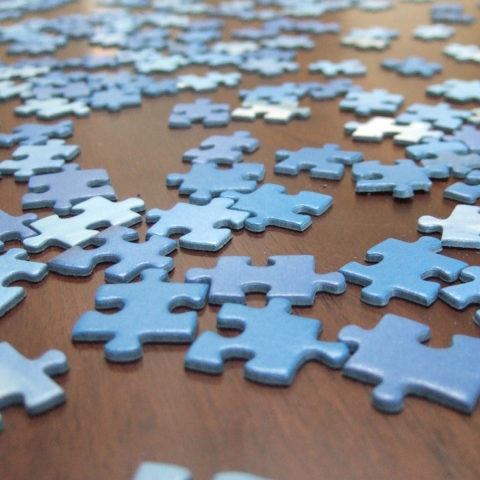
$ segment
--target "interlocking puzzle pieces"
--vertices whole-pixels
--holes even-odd
[[[471,125],[464,125],[459,129],[451,133],[451,135],[445,136],[445,140],[449,142],[455,142],[459,141],[464,143],[468,147],[469,151],[476,153],[480,153],[480,131],[475,126]]]
[[[390,94],[386,89],[375,89],[370,92],[360,92],[356,91],[347,93],[346,97],[340,102],[340,109],[343,111],[354,111],[356,115],[363,116],[368,116],[375,113],[381,114],[392,115],[396,113],[404,101],[404,96],[397,94]]]
[[[227,136],[221,136],[217,135],[209,137],[200,144],[200,149],[191,149],[184,153],[182,157],[182,161],[200,164],[212,162],[219,164],[231,164],[239,162],[243,160],[243,152],[251,153],[259,147],[259,141],[251,136],[250,132],[244,131],[236,131],[233,135]]]
[[[153,235],[145,243],[135,243],[138,238],[138,231],[120,226],[112,226],[92,238],[89,244],[97,248],[85,249],[75,246],[58,255],[49,261],[47,265],[49,270],[65,275],[80,277],[91,275],[96,266],[106,262],[115,264],[105,269],[105,281],[112,283],[126,283],[131,281],[142,271],[148,268],[160,268],[170,272],[175,266],[172,258],[166,256],[174,251],[177,247],[176,241],[157,235]]]
[[[265,293],[268,301],[274,298],[283,298],[287,300],[293,305],[313,305],[316,293],[325,291],[329,293],[340,294],[344,292],[346,288],[344,276],[336,272],[320,275],[315,273],[315,260],[313,256],[307,255],[270,256],[265,267],[252,266],[251,258],[241,256],[235,257],[226,256],[219,258],[217,266],[212,269],[193,268],[187,271],[184,279],[189,283],[206,283],[210,286],[209,293],[209,303],[215,304],[234,303],[245,303],[246,299],[245,294],[254,292]]]
[[[0,209],[0,252],[5,251],[5,246],[3,242],[11,241],[15,240],[22,241],[26,238],[37,235],[37,233],[28,226],[39,218],[34,214],[26,214],[16,217],[10,215]]]
[[[80,170],[79,165],[75,164],[62,165],[60,172],[41,175],[36,175],[30,178],[28,184],[29,192],[22,197],[22,207],[24,210],[38,208],[53,208],[54,212],[59,215],[68,215],[74,205],[93,197],[100,196],[113,201],[117,200],[116,194],[113,188],[110,184],[110,179],[107,171],[103,169]]]
[[[230,117],[230,105],[226,104],[214,104],[211,99],[201,98],[190,104],[179,104],[175,105],[169,118],[168,122],[169,128],[190,128],[192,124],[200,122],[206,127],[216,127],[229,125]]]
[[[59,350],[49,350],[40,357],[34,360],[27,359],[7,342],[0,342],[0,383],[2,387],[0,393],[0,408],[20,403],[24,404],[28,414],[35,415],[43,413],[65,402],[65,394],[63,389],[49,377],[67,372],[69,368],[67,357]]]
[[[22,116],[26,116],[36,114],[38,118],[48,120],[71,114],[80,117],[88,116],[90,113],[90,109],[84,101],[75,101],[71,102],[67,99],[63,98],[51,98],[46,100],[28,99],[25,104],[14,108],[15,113]]]
[[[374,247],[367,252],[365,260],[377,264],[368,266],[355,262],[351,262],[340,269],[347,281],[364,286],[360,295],[363,302],[376,306],[385,306],[393,296],[428,306],[436,300],[441,286],[437,283],[424,280],[431,276],[438,277],[447,282],[451,282],[457,279],[462,269],[469,266],[464,262],[438,255],[442,248],[440,240],[430,237],[422,237],[415,242],[410,243],[391,238],[384,241]]]
[[[206,76],[190,75],[184,75],[177,77],[177,86],[180,90],[191,89],[197,92],[214,91],[221,85],[228,87],[235,87],[240,83],[242,76],[240,73],[236,72],[224,73],[216,71],[209,71]]]
[[[292,307],[290,301],[274,297],[265,308],[259,309],[237,304],[227,304],[222,307],[217,318],[217,327],[243,331],[235,338],[225,338],[213,332],[206,332],[198,337],[188,351],[185,360],[185,368],[211,374],[222,374],[224,360],[241,358],[247,360],[244,368],[245,378],[262,384],[287,386],[292,383],[298,370],[308,361],[315,360],[323,363],[332,368],[340,368],[348,357],[348,349],[345,344],[317,340],[323,324],[317,320],[291,315]]]
[[[152,209],[147,212],[146,219],[147,223],[155,223],[147,232],[147,238],[153,235],[167,236],[178,234],[184,234],[179,240],[180,247],[194,250],[219,251],[232,237],[231,229],[239,229],[243,228],[245,220],[249,217],[249,213],[229,209],[235,201],[224,198],[215,198],[208,204],[203,206],[184,203],[179,203],[169,210]]]
[[[432,5],[430,9],[432,23],[433,22],[459,23],[462,24],[470,24],[474,22],[475,16],[463,13],[464,11],[464,5],[460,4],[448,3],[437,3]]]
[[[428,41],[433,40],[443,40],[451,37],[455,32],[455,28],[453,27],[442,24],[437,24],[433,25],[421,25],[415,28],[413,32],[413,36],[422,40]]]
[[[480,249],[480,208],[474,206],[464,205],[457,205],[448,218],[443,220],[432,216],[423,216],[418,220],[417,229],[423,233],[431,233],[442,232],[441,243],[445,247],[468,248]]]
[[[317,61],[308,65],[309,72],[319,72],[328,77],[332,77],[341,74],[352,76],[358,76],[366,74],[367,68],[359,59],[350,59],[336,63],[326,60]]]
[[[13,174],[16,181],[27,181],[34,175],[42,173],[49,173],[59,171],[65,162],[71,160],[80,153],[80,147],[76,145],[66,145],[64,140],[55,139],[47,141],[45,145],[24,145],[17,148],[12,155],[12,159],[2,161],[0,164],[0,172],[4,174]]]
[[[407,76],[413,76],[417,75],[428,78],[437,73],[440,73],[443,69],[442,65],[436,62],[430,62],[420,57],[414,56],[410,56],[403,60],[393,59],[386,59],[381,62],[382,67],[388,70],[393,70],[402,75]]]
[[[444,190],[444,197],[463,203],[471,204],[475,204],[480,197],[480,170],[475,170],[468,174],[465,180],[465,183],[459,182],[451,185]]]
[[[287,123],[295,118],[304,119],[309,118],[311,114],[311,109],[308,107],[300,107],[298,102],[291,102],[271,104],[272,103],[262,101],[250,102],[246,105],[235,109],[232,113],[232,120],[253,121],[259,116],[263,116],[266,123]]]
[[[382,165],[380,161],[371,161],[355,164],[352,169],[352,177],[357,182],[356,187],[356,193],[391,192],[395,198],[409,198],[414,195],[414,191],[418,190],[429,192],[431,188],[432,183],[427,175],[428,171],[423,168],[416,165],[414,161],[410,160],[397,160],[394,165]]]
[[[108,315],[93,311],[82,314],[72,332],[72,341],[77,342],[92,342],[107,341],[105,348],[105,359],[114,362],[129,362],[137,360],[143,356],[142,345],[146,343],[191,343],[195,337],[198,327],[196,312],[172,313],[175,308],[182,307],[201,309],[206,304],[208,285],[198,284],[171,283],[167,281],[167,272],[162,269],[146,269],[141,272],[141,281],[132,283],[102,285],[97,292],[95,298],[95,305],[97,309],[121,308],[114,315]]]
[[[480,102],[480,80],[473,80],[469,81],[457,79],[450,79],[443,82],[443,84],[438,84],[427,87],[427,94],[433,96],[443,96],[448,100],[462,103],[466,102],[475,101]]]
[[[335,180],[341,180],[345,169],[344,165],[352,165],[355,163],[363,161],[364,157],[362,152],[344,151],[340,150],[339,144],[326,144],[321,148],[317,148],[305,147],[295,152],[284,150],[277,150],[275,157],[277,163],[274,168],[274,172],[279,174],[296,175],[302,170],[309,170],[311,178],[319,178]]]
[[[34,124],[28,123],[20,125],[14,128],[12,134],[0,133],[0,147],[11,147],[15,144],[26,145],[45,145],[50,138],[65,138],[71,136],[73,133],[73,122],[66,120],[53,124]]]
[[[402,410],[405,396],[410,395],[420,396],[466,413],[471,413],[476,406],[480,393],[480,372],[476,367],[480,359],[480,339],[462,335],[453,335],[452,347],[441,349],[433,348],[421,344],[430,338],[430,330],[428,326],[401,316],[386,314],[374,328],[368,331],[355,325],[348,325],[340,331],[338,339],[348,345],[353,354],[343,367],[343,374],[360,381],[377,385],[373,391],[372,402],[375,407],[387,413],[395,413]]]
[[[141,222],[141,215],[137,213],[146,209],[143,201],[137,198],[132,198],[119,202],[112,202],[102,197],[93,197],[72,207],[71,213],[75,216],[63,219],[55,215],[48,216],[32,223],[30,227],[38,232],[37,236],[24,239],[23,243],[27,251],[36,253],[44,250],[50,246],[58,246],[64,248],[69,248],[76,245],[83,246],[87,244],[91,238],[98,234],[97,228],[118,225],[130,226]]]
[[[245,221],[245,229],[255,232],[263,232],[268,225],[299,231],[303,231],[313,223],[310,215],[320,215],[332,206],[333,200],[331,196],[309,191],[302,191],[295,195],[287,195],[285,186],[273,184],[265,184],[253,192],[245,194],[233,191],[222,192],[221,196],[235,200],[235,204],[229,207],[233,210],[240,210],[249,213],[249,217]]]

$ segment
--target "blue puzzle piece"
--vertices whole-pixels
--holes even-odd
[[[469,81],[457,79],[448,79],[442,84],[438,84],[427,87],[427,94],[433,96],[443,96],[448,100],[462,103],[466,102],[475,101],[480,102],[480,80],[473,80]]]
[[[407,76],[413,76],[417,75],[426,78],[430,77],[437,73],[440,73],[443,69],[442,65],[436,62],[430,62],[418,56],[410,56],[403,60],[393,59],[386,59],[381,62],[381,66],[388,70],[393,70],[402,75]]]
[[[461,335],[453,335],[452,347],[440,349],[421,345],[430,338],[430,330],[428,326],[397,315],[387,314],[381,320],[376,327],[368,331],[355,325],[346,326],[340,332],[338,339],[346,343],[354,353],[344,366],[343,374],[360,381],[377,385],[373,391],[372,404],[383,412],[394,413],[401,411],[405,396],[410,395],[420,396],[466,413],[471,413],[475,407],[480,394],[480,372],[478,366],[480,359],[480,339]]]
[[[62,165],[60,172],[41,175],[36,175],[30,178],[28,184],[29,192],[22,197],[22,206],[23,210],[37,208],[53,208],[54,212],[59,215],[67,215],[71,213],[71,208],[75,205],[92,197],[99,196],[115,201],[117,197],[113,188],[110,184],[110,179],[107,171],[103,169],[80,170],[79,165],[75,164]]]
[[[336,79],[324,84],[313,82],[301,84],[308,88],[308,95],[315,100],[329,100],[334,99],[340,95],[344,95],[350,92],[363,91],[361,87],[354,85],[350,79]]]
[[[356,193],[387,192],[393,192],[393,196],[397,198],[409,198],[414,195],[414,191],[419,190],[429,192],[431,187],[432,183],[427,175],[426,169],[419,167],[411,160],[397,160],[394,165],[382,165],[380,161],[371,161],[355,164],[352,169],[352,177],[357,182],[356,187]]]
[[[92,108],[96,110],[102,109],[106,109],[110,111],[118,111],[127,107],[141,106],[141,96],[139,91],[135,89],[125,89],[112,87],[105,90],[94,92],[89,100],[89,103]]]
[[[239,64],[240,69],[250,72],[255,72],[263,76],[270,77],[282,75],[286,72],[295,72],[299,70],[300,66],[297,62],[275,58],[261,58],[249,57]]]
[[[470,24],[475,21],[475,17],[472,15],[463,13],[464,11],[464,4],[446,3],[438,3],[431,6],[430,10],[432,22],[451,23]]]
[[[190,128],[192,124],[200,122],[206,127],[216,127],[229,125],[230,117],[230,105],[226,104],[214,104],[211,99],[201,98],[190,104],[179,104],[175,105],[169,118],[168,122],[169,128]]]
[[[316,293],[324,291],[330,293],[339,294],[344,292],[346,287],[344,277],[337,272],[320,275],[315,274],[315,260],[313,256],[307,255],[270,256],[265,267],[252,266],[250,257],[220,257],[216,267],[212,269],[193,268],[187,271],[185,278],[186,282],[205,283],[210,284],[209,297],[209,302],[213,304],[236,303],[245,303],[246,299],[245,294],[255,292],[266,293],[268,301],[274,298],[285,298],[294,305],[313,305]]]
[[[370,92],[349,92],[346,96],[340,103],[340,109],[343,111],[353,111],[359,116],[368,116],[372,114],[392,115],[395,114],[402,104],[405,96],[397,94],[390,94],[386,89],[375,89]]]
[[[475,126],[471,125],[464,125],[463,127],[453,132],[453,134],[448,136],[444,137],[445,141],[458,142],[463,142],[468,148],[472,152],[476,153],[480,153],[480,131]]]
[[[344,60],[341,62],[336,63],[326,60],[322,60],[309,64],[308,67],[309,72],[319,72],[328,77],[336,76],[340,74],[356,76],[366,74],[367,68],[359,59],[351,59],[349,60]]]
[[[428,174],[430,178],[448,178],[451,174],[455,177],[460,178],[464,178],[468,175],[475,169],[480,169],[480,154],[458,154],[454,152],[444,152],[439,154],[434,158],[424,158],[420,163],[425,170],[428,170]]]
[[[215,163],[193,164],[189,173],[185,174],[180,174],[174,173],[167,175],[166,182],[168,187],[179,186],[179,195],[190,195],[190,202],[199,205],[204,205],[210,202],[213,197],[218,197],[223,191],[234,190],[244,193],[252,192],[257,187],[257,181],[263,180],[265,172],[265,168],[263,164],[233,164],[231,169],[220,169]]]
[[[444,197],[456,201],[473,205],[480,197],[480,170],[475,170],[467,175],[465,183],[461,182],[458,182],[445,189],[444,193]]]
[[[426,139],[424,143],[408,146],[405,151],[407,156],[416,160],[420,160],[430,158],[434,158],[445,152],[452,152],[460,154],[465,154],[469,153],[468,147],[462,142],[446,142],[434,139]]]
[[[116,264],[105,269],[105,281],[112,283],[126,283],[131,281],[144,270],[148,268],[160,268],[170,272],[174,267],[173,259],[166,256],[177,248],[176,241],[156,235],[151,236],[147,242],[141,243],[134,242],[138,239],[138,231],[120,226],[112,226],[98,234],[90,240],[90,244],[98,248],[90,249],[84,249],[77,246],[71,248],[51,259],[48,263],[49,270],[65,275],[80,277],[91,275],[96,265],[107,262]]]
[[[176,80],[168,79],[164,79],[166,80],[156,81],[154,80],[146,84],[141,87],[141,91],[142,95],[150,97],[156,97],[164,95],[175,95],[178,93],[177,82]]]
[[[34,214],[26,214],[16,217],[12,216],[1,210],[0,211],[0,252],[4,252],[5,248],[4,242],[17,240],[18,241],[22,241],[26,238],[37,235],[37,232],[29,227],[30,224],[38,219],[38,216]]]
[[[426,281],[425,278],[438,277],[445,281],[450,282],[456,280],[462,269],[468,266],[466,263],[436,254],[442,250],[441,241],[432,237],[422,237],[414,243],[410,243],[391,238],[384,241],[374,247],[367,252],[365,260],[377,264],[368,266],[355,262],[351,262],[340,269],[348,281],[364,286],[361,295],[361,300],[375,306],[386,306],[392,297],[401,298],[427,306],[434,302],[441,287],[438,283]]]
[[[363,153],[359,152],[346,151],[342,151],[337,144],[326,144],[321,148],[315,148],[305,147],[295,152],[284,150],[277,150],[275,157],[277,163],[274,168],[275,173],[290,175],[298,175],[300,170],[309,170],[311,178],[321,178],[335,180],[340,180],[344,172],[344,165],[352,165],[355,163],[363,161]]]
[[[278,298],[270,300],[266,308],[260,309],[234,304],[227,304],[222,307],[217,317],[217,328],[243,330],[237,337],[225,338],[213,332],[204,332],[191,346],[185,358],[185,368],[212,374],[219,374],[223,372],[224,361],[231,359],[247,359],[244,367],[245,377],[253,381],[265,384],[287,386],[292,383],[298,370],[308,361],[315,360],[323,363],[332,368],[340,368],[348,357],[348,350],[345,345],[317,340],[323,324],[317,320],[291,315],[292,307],[288,300]]]
[[[195,337],[199,325],[196,312],[172,313],[175,308],[182,307],[201,309],[205,305],[208,287],[200,284],[167,283],[167,271],[160,269],[147,269],[141,272],[142,281],[133,283],[102,285],[95,295],[95,305],[97,309],[121,308],[121,310],[111,316],[94,311],[83,314],[72,331],[72,341],[77,342],[92,342],[107,341],[105,348],[105,359],[114,362],[130,362],[140,359],[143,355],[142,345],[146,343],[191,343]]]
[[[252,90],[239,90],[239,96],[243,102],[248,102],[265,101],[272,103],[296,102],[307,93],[308,89],[293,82],[286,82],[281,85],[263,86],[261,85]]]
[[[251,193],[245,194],[231,191],[223,192],[220,197],[231,198],[237,202],[230,209],[244,211],[250,213],[250,218],[245,219],[245,228],[254,232],[263,232],[268,225],[299,231],[303,231],[312,224],[311,215],[320,215],[333,205],[333,200],[331,196],[309,191],[302,191],[296,195],[287,195],[285,186],[273,184],[265,184]],[[300,215],[305,213],[310,215]]]
[[[42,145],[46,144],[49,138],[63,138],[71,136],[73,133],[73,122],[69,120],[65,120],[54,124],[34,124],[28,123],[20,125],[14,128],[12,134],[0,134],[0,147],[11,147],[15,144],[19,143],[21,145]]]

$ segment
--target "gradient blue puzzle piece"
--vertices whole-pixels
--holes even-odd
[[[0,210],[0,252],[4,252],[5,248],[4,242],[17,240],[18,241],[22,241],[26,238],[37,235],[37,232],[28,226],[39,218],[36,214],[26,214],[16,217],[10,215],[2,210]]]
[[[442,250],[441,240],[431,237],[422,237],[415,242],[410,243],[391,238],[384,241],[369,250],[364,259],[369,262],[375,262],[375,265],[366,266],[355,262],[351,262],[340,268],[340,272],[345,276],[347,281],[364,286],[361,293],[361,299],[366,303],[376,306],[385,306],[393,296],[428,306],[433,303],[438,296],[440,284],[424,280],[430,277],[438,277],[444,281],[451,282],[457,279],[462,269],[468,266],[467,263],[436,254]]]
[[[355,325],[348,325],[340,331],[338,339],[348,345],[353,354],[344,366],[343,371],[344,375],[363,382],[376,385],[372,395],[372,404],[380,410],[389,413],[396,413],[402,410],[404,399],[408,394],[425,398],[466,413],[472,413],[480,395],[480,339],[463,335],[453,335],[452,347],[439,349],[421,345],[430,338],[430,330],[428,326],[400,316],[388,314],[372,329],[367,331]]]
[[[381,66],[388,70],[393,70],[402,75],[407,76],[413,76],[417,75],[425,78],[429,78],[435,74],[440,73],[443,69],[442,65],[436,62],[430,62],[418,56],[409,56],[403,60],[393,59],[386,59],[381,62]]]
[[[348,358],[348,347],[340,343],[319,341],[317,338],[322,328],[322,323],[317,320],[291,315],[292,307],[288,300],[278,298],[270,300],[266,308],[259,309],[237,304],[227,304],[222,307],[217,318],[217,327],[243,331],[237,337],[225,338],[212,331],[202,333],[189,349],[185,358],[185,368],[211,374],[222,374],[224,361],[231,359],[247,359],[244,369],[245,377],[250,380],[269,385],[289,386],[293,381],[297,372],[307,361],[316,360],[332,368],[340,368]]]
[[[420,160],[428,158],[434,158],[445,152],[452,152],[460,154],[465,154],[469,153],[468,147],[462,142],[447,142],[434,139],[427,139],[424,143],[408,146],[405,151],[407,156],[416,160]]]
[[[201,309],[205,305],[208,286],[199,284],[169,283],[167,279],[167,272],[162,269],[146,269],[141,272],[141,281],[132,283],[102,285],[98,290],[95,297],[95,305],[97,309],[121,308],[118,312],[108,315],[95,311],[87,312],[80,317],[72,332],[72,341],[77,342],[107,342],[105,346],[105,358],[113,362],[130,362],[140,359],[143,355],[142,345],[146,343],[191,343],[195,337],[198,327],[197,312],[171,313],[175,308],[182,307]]]
[[[273,184],[265,184],[251,193],[244,194],[232,191],[222,192],[221,197],[231,198],[237,202],[229,208],[233,210],[240,210],[250,213],[250,218],[245,219],[245,228],[254,232],[263,232],[268,225],[299,231],[303,231],[312,224],[311,215],[320,215],[333,205],[333,200],[331,196],[309,191],[302,191],[295,195],[287,195],[285,186]],[[302,215],[303,212],[309,215]]]
[[[345,111],[353,111],[360,116],[368,116],[372,114],[392,115],[395,114],[402,104],[404,100],[404,96],[399,94],[390,94],[386,89],[375,89],[370,92],[360,92],[356,91],[347,93],[346,97],[340,102],[340,110]]]
[[[65,120],[54,124],[41,124],[25,123],[14,128],[12,134],[0,134],[0,147],[11,147],[15,144],[26,145],[44,145],[51,138],[63,138],[71,136],[73,133],[73,122],[69,120]]]
[[[230,105],[226,104],[214,104],[209,98],[198,98],[194,103],[188,104],[179,104],[175,105],[168,120],[168,124],[170,128],[190,128],[192,124],[201,122],[205,127],[216,127],[229,125],[230,117]]]

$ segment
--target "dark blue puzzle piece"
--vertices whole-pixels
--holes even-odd
[[[445,152],[452,152],[460,154],[465,154],[469,153],[468,147],[462,142],[446,142],[434,139],[427,139],[424,143],[408,146],[405,151],[407,156],[416,160],[420,160],[430,158],[434,158]]]
[[[49,138],[65,138],[71,136],[73,133],[73,122],[69,120],[65,120],[54,124],[41,124],[25,123],[14,128],[12,134],[0,134],[0,147],[11,147],[15,144],[26,145],[43,145],[47,142]]]
[[[230,105],[226,104],[214,104],[211,99],[204,98],[200,98],[191,104],[179,104],[175,105],[169,118],[168,123],[170,128],[190,128],[193,123],[201,122],[206,127],[215,127],[228,125],[230,118]]]
[[[34,236],[38,234],[34,229],[28,228],[30,224],[38,219],[37,215],[31,213],[22,215],[17,217],[12,216],[1,210],[0,211],[0,252],[4,252],[5,248],[4,242],[17,240],[18,241],[23,241],[23,239]]]
[[[402,104],[405,96],[397,94],[390,94],[386,89],[375,89],[370,92],[349,92],[346,96],[340,103],[340,109],[344,111],[353,111],[360,116],[368,116],[372,114],[392,115],[395,114]]]
[[[442,250],[441,241],[432,237],[422,237],[414,243],[410,243],[391,238],[384,241],[369,250],[364,260],[377,263],[375,265],[367,266],[355,262],[351,262],[340,269],[348,281],[364,286],[361,295],[362,301],[377,306],[386,306],[392,297],[401,298],[427,306],[434,302],[438,295],[440,288],[438,283],[426,281],[425,279],[434,276],[448,282],[456,280],[462,269],[468,266],[466,263],[436,254]]]
[[[440,73],[443,69],[442,65],[436,62],[430,62],[418,56],[410,56],[403,60],[393,59],[386,59],[381,62],[381,66],[389,70],[393,70],[402,75],[407,76],[413,76],[417,75],[428,78],[437,73]]]
[[[218,314],[217,327],[243,331],[237,337],[225,338],[213,332],[205,332],[196,340],[187,353],[185,360],[185,368],[212,374],[222,374],[224,361],[231,359],[247,359],[244,367],[245,377],[253,381],[265,384],[287,386],[293,382],[297,372],[307,361],[316,360],[332,368],[340,368],[348,358],[348,350],[345,345],[333,342],[325,342],[317,340],[323,324],[317,320],[291,315],[291,305],[288,300],[277,298],[271,300],[266,308],[260,309],[234,304],[225,304]]]

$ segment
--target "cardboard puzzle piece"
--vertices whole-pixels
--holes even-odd
[[[50,138],[65,138],[71,136],[73,133],[73,123],[69,120],[65,120],[54,124],[45,124],[25,123],[14,128],[12,134],[0,133],[0,147],[11,147],[16,144],[25,145],[45,145]]]
[[[303,231],[313,223],[310,215],[320,215],[332,206],[333,200],[331,196],[309,191],[302,191],[295,195],[287,195],[285,186],[273,184],[265,184],[251,193],[244,194],[232,191],[223,192],[220,196],[235,200],[235,204],[229,207],[233,210],[248,212],[249,216],[245,221],[245,228],[254,232],[263,232],[268,225],[299,231]]]
[[[37,232],[28,227],[30,224],[38,219],[38,215],[30,213],[19,216],[12,216],[0,209],[0,252],[6,251],[4,242],[17,240],[18,241],[22,241],[26,238],[37,235]]]
[[[105,109],[111,112],[119,111],[124,108],[140,106],[141,104],[141,95],[137,89],[111,87],[107,89],[94,92],[89,99],[89,105],[95,110]]]
[[[461,24],[470,24],[475,21],[475,17],[472,15],[464,13],[464,5],[460,4],[450,3],[437,3],[430,7],[431,18],[432,22],[460,23]]]
[[[239,335],[232,338],[225,338],[214,332],[206,332],[199,336],[188,351],[185,360],[185,368],[211,374],[222,374],[224,361],[231,359],[246,359],[244,374],[247,379],[263,384],[287,386],[293,382],[297,372],[307,361],[316,360],[332,368],[340,368],[348,357],[348,349],[345,344],[317,340],[322,328],[322,323],[317,320],[291,315],[292,307],[288,300],[277,298],[270,300],[266,308],[259,309],[237,304],[227,304],[222,307],[217,318],[217,327],[242,331]]]
[[[265,39],[262,41],[262,45],[268,48],[297,49],[305,49],[309,50],[314,48],[315,44],[308,35],[278,35],[271,39]]]
[[[444,54],[452,57],[461,62],[472,61],[480,61],[480,47],[476,45],[465,45],[457,43],[451,43],[444,47],[443,52]]]
[[[377,264],[368,266],[355,262],[351,262],[340,269],[347,281],[364,286],[361,293],[361,299],[366,303],[376,306],[386,306],[392,297],[397,297],[428,306],[436,300],[440,287],[438,283],[426,281],[425,278],[438,277],[447,282],[452,282],[457,279],[462,269],[468,266],[465,262],[438,255],[442,248],[440,240],[430,237],[422,237],[415,242],[410,243],[391,238],[384,241],[369,250],[366,255],[365,260]]]
[[[221,84],[227,87],[235,87],[240,83],[242,76],[240,73],[236,72],[224,73],[216,71],[210,71],[204,76],[192,75],[194,74],[184,75],[177,77],[177,88],[181,90],[191,89],[197,92],[216,91]]]
[[[73,164],[63,165],[60,172],[41,175],[36,175],[30,178],[28,183],[29,193],[22,196],[22,207],[24,210],[38,208],[53,208],[54,212],[59,215],[68,215],[71,211],[72,207],[76,204],[96,196],[101,196],[113,201],[118,200],[113,188],[110,184],[110,179],[107,171],[103,169],[80,170],[79,165],[72,163]]]
[[[413,32],[413,36],[422,40],[428,41],[435,40],[442,40],[450,38],[455,32],[455,28],[453,27],[438,23],[434,25],[421,25],[415,28]]]
[[[325,292],[336,294],[344,293],[346,287],[344,276],[336,272],[320,275],[315,273],[315,260],[313,256],[307,255],[285,255],[268,257],[267,266],[253,266],[250,258],[241,256],[225,256],[219,258],[216,267],[212,269],[194,268],[187,271],[184,279],[189,283],[206,283],[210,286],[209,293],[209,303],[215,304],[234,303],[246,303],[246,293],[258,292],[266,294],[267,301],[276,298],[285,298],[294,305],[313,305],[316,293]]]
[[[45,100],[28,99],[25,104],[14,108],[15,113],[22,116],[28,116],[34,114],[36,114],[38,118],[49,120],[71,114],[80,117],[88,116],[90,113],[90,109],[85,102],[79,101],[75,101],[71,102],[67,99],[63,98],[53,98]]]
[[[316,82],[309,82],[304,84],[308,89],[308,95],[315,100],[332,100],[339,96],[344,95],[352,91],[363,91],[363,88],[355,85],[353,83],[350,79],[335,79],[324,84]]]
[[[324,76],[333,77],[341,74],[349,76],[359,76],[367,74],[367,68],[359,59],[349,59],[336,63],[326,60],[322,60],[309,64],[308,67],[309,72],[321,72]]]
[[[390,94],[386,89],[375,89],[370,92],[349,92],[346,96],[340,103],[340,110],[345,111],[354,111],[357,116],[368,116],[372,114],[378,114],[391,115],[395,114],[403,103],[404,99],[404,95],[394,94]]]
[[[134,64],[136,71],[139,73],[147,74],[152,73],[169,73],[174,71],[181,67],[189,64],[190,62],[187,58],[182,55],[165,55],[155,52],[144,58],[139,58]]]
[[[254,121],[259,116],[263,116],[266,123],[289,123],[293,118],[305,119],[310,117],[311,113],[311,109],[308,107],[300,107],[297,102],[293,102],[278,104],[271,104],[267,102],[259,101],[254,103],[250,102],[247,106],[243,106],[235,109],[232,113],[232,120]]]
[[[363,153],[350,151],[342,151],[337,144],[326,144],[321,148],[317,148],[305,147],[295,152],[284,150],[277,150],[275,157],[277,163],[274,168],[274,172],[279,174],[296,175],[302,170],[308,170],[310,177],[337,180],[341,179],[345,169],[344,165],[351,165],[364,160]]]
[[[195,102],[190,104],[179,104],[175,105],[169,118],[168,122],[169,128],[190,128],[192,124],[200,122],[206,127],[216,127],[229,125],[230,117],[230,105],[226,104],[215,104],[209,99],[205,98],[195,99]]]
[[[457,205],[447,219],[441,219],[427,215],[419,218],[417,225],[418,232],[429,233],[441,232],[441,244],[446,247],[469,248],[480,249],[480,208],[475,206],[463,205]]]
[[[262,101],[270,103],[281,103],[296,102],[307,93],[307,89],[301,85],[293,82],[286,82],[280,85],[268,85],[270,86],[261,85],[256,87],[252,90],[239,90],[239,96],[242,100],[244,106],[247,102],[251,102],[255,103],[259,101]]]
[[[88,244],[91,238],[98,234],[97,228],[118,225],[130,226],[141,222],[141,215],[136,213],[145,210],[145,204],[141,199],[135,198],[127,199],[121,202],[112,202],[102,197],[93,197],[72,207],[73,217],[63,219],[56,215],[47,216],[31,224],[31,228],[40,233],[36,236],[24,239],[24,245],[27,251],[36,253],[44,250],[50,246],[58,246],[66,249],[76,245],[81,246]]]
[[[166,176],[166,183],[168,187],[174,187],[179,186],[179,195],[189,195],[191,203],[199,205],[207,205],[212,199],[212,197],[218,197],[223,191],[233,190],[244,193],[252,192],[257,186],[257,182],[263,180],[265,173],[265,168],[263,164],[249,164],[239,163],[233,164],[231,168],[227,169],[220,169],[216,163],[206,163],[204,164],[193,164],[189,172],[185,174],[172,173]]]
[[[416,160],[421,160],[429,158],[435,158],[444,153],[452,152],[459,154],[465,154],[469,153],[468,147],[462,142],[444,142],[434,138],[425,138],[422,144],[408,146],[405,151],[407,156]]]
[[[450,79],[443,82],[443,84],[438,84],[427,87],[427,94],[433,96],[443,96],[448,100],[462,103],[474,101],[480,102],[480,80],[473,80],[469,81],[457,79]]]
[[[69,249],[48,261],[48,270],[77,277],[90,276],[97,265],[107,262],[115,264],[105,269],[105,280],[110,283],[128,283],[140,274],[140,272],[148,268],[164,269],[168,272],[174,268],[174,263],[172,257],[166,257],[178,247],[175,241],[158,235],[151,236],[147,242],[137,243],[138,237],[138,231],[120,226],[112,226],[92,238],[89,244],[97,248],[86,249],[76,246]]]
[[[389,413],[396,413],[402,410],[404,399],[408,394],[425,398],[466,413],[471,413],[476,406],[480,393],[480,372],[475,367],[480,359],[479,351],[480,339],[463,335],[453,335],[452,346],[448,348],[433,348],[421,344],[430,338],[430,330],[428,326],[400,316],[387,313],[373,329],[367,331],[355,325],[348,325],[341,330],[338,339],[348,345],[353,354],[344,366],[343,371],[344,375],[357,380],[376,385],[372,395],[372,404],[380,410]],[[471,364],[471,368],[464,367]]]
[[[33,84],[26,82],[27,83],[17,84],[11,80],[4,80],[0,82],[0,100],[3,101],[8,100],[14,98],[31,91]]]
[[[442,65],[436,62],[429,62],[421,57],[415,56],[409,56],[403,60],[395,59],[386,59],[381,62],[382,67],[388,70],[393,70],[404,76],[415,76],[417,75],[425,78],[429,78],[436,74],[441,72],[443,69]]]
[[[200,284],[171,283],[167,281],[167,271],[160,269],[146,269],[141,272],[141,281],[132,283],[102,285],[98,290],[95,297],[95,305],[97,309],[120,308],[118,312],[108,315],[95,311],[87,312],[80,317],[72,332],[72,341],[77,342],[93,342],[106,341],[105,350],[106,359],[113,362],[130,362],[140,359],[143,355],[142,345],[146,343],[191,343],[195,337],[198,327],[197,313],[193,312],[171,313],[177,307],[187,307],[193,309],[201,309],[205,305],[208,287]]]
[[[458,182],[451,185],[444,190],[444,197],[463,203],[471,204],[475,204],[480,197],[480,170],[475,170],[467,175],[465,182]]]
[[[146,223],[155,223],[147,232],[147,238],[153,235],[167,236],[178,234],[184,234],[179,240],[180,247],[194,250],[219,251],[232,237],[231,229],[239,229],[243,228],[245,220],[249,217],[249,213],[236,211],[229,208],[233,205],[234,201],[226,198],[215,198],[208,204],[203,206],[184,203],[178,203],[168,211],[153,209],[147,212]]]
[[[451,174],[455,177],[460,178],[464,178],[476,169],[480,169],[480,154],[460,154],[453,152],[441,152],[434,158],[425,158],[420,161],[421,165],[429,172],[428,174],[430,178],[448,178]]]
[[[238,66],[240,69],[248,72],[257,73],[263,76],[270,77],[282,75],[286,72],[295,72],[300,70],[300,66],[297,62],[273,58],[248,58]]]
[[[464,125],[459,129],[454,131],[451,135],[445,136],[445,141],[452,142],[463,142],[468,148],[472,152],[476,153],[480,153],[480,130],[472,125]]]

